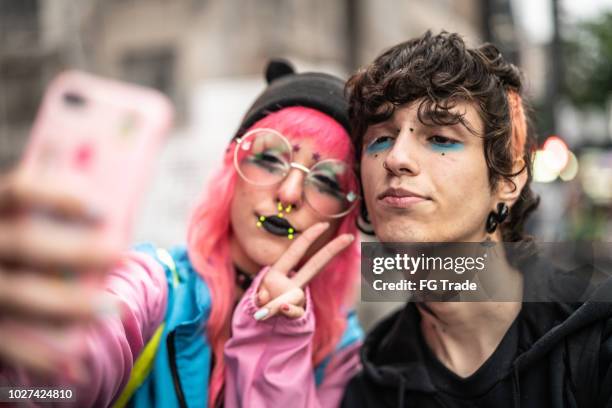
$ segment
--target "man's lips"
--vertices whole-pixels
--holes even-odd
[[[430,199],[415,192],[406,189],[400,188],[389,188],[382,193],[377,196],[378,201],[382,202],[386,206],[397,208],[407,208],[413,205]]]

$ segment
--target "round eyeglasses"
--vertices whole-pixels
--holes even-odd
[[[234,165],[239,175],[250,184],[263,187],[275,185],[283,181],[292,169],[297,169],[305,172],[304,182],[302,192],[304,200],[317,212],[327,217],[336,218],[346,215],[354,208],[359,197],[358,192],[358,183],[356,175],[352,168],[344,161],[333,159],[327,159],[319,161],[309,168],[299,163],[293,162],[293,148],[288,139],[275,129],[259,128],[248,132],[242,137],[238,139],[234,154]]]

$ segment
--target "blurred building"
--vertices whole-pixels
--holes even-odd
[[[0,162],[0,170],[6,169],[16,161],[26,140],[28,131],[47,83],[60,70],[76,63],[81,46],[81,38],[77,33],[87,1],[57,0],[51,1],[29,0],[0,0]]]

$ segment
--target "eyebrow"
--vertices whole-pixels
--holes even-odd
[[[477,135],[478,132],[475,130],[473,125],[465,118],[465,114],[459,114],[455,115],[446,111],[438,112],[428,111],[423,112],[423,119],[431,121],[432,123],[421,123],[425,126],[432,127],[449,127],[454,128],[458,130],[463,128],[469,132],[470,134]],[[436,123],[437,120],[443,122],[447,120],[451,122],[456,120],[456,123]]]
[[[392,117],[388,119],[387,120],[370,125],[367,130],[372,130],[382,129],[394,132],[395,134],[400,133],[400,128],[397,126],[393,117]]]

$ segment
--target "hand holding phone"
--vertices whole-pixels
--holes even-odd
[[[0,361],[45,375],[68,374],[83,379],[84,367],[78,358],[79,330],[95,318],[116,310],[116,305],[96,287],[128,243],[133,215],[151,169],[152,162],[171,123],[172,109],[167,99],[155,91],[72,71],[62,74],[49,87],[33,127],[32,134],[21,163],[13,174],[0,179],[0,339]]]

